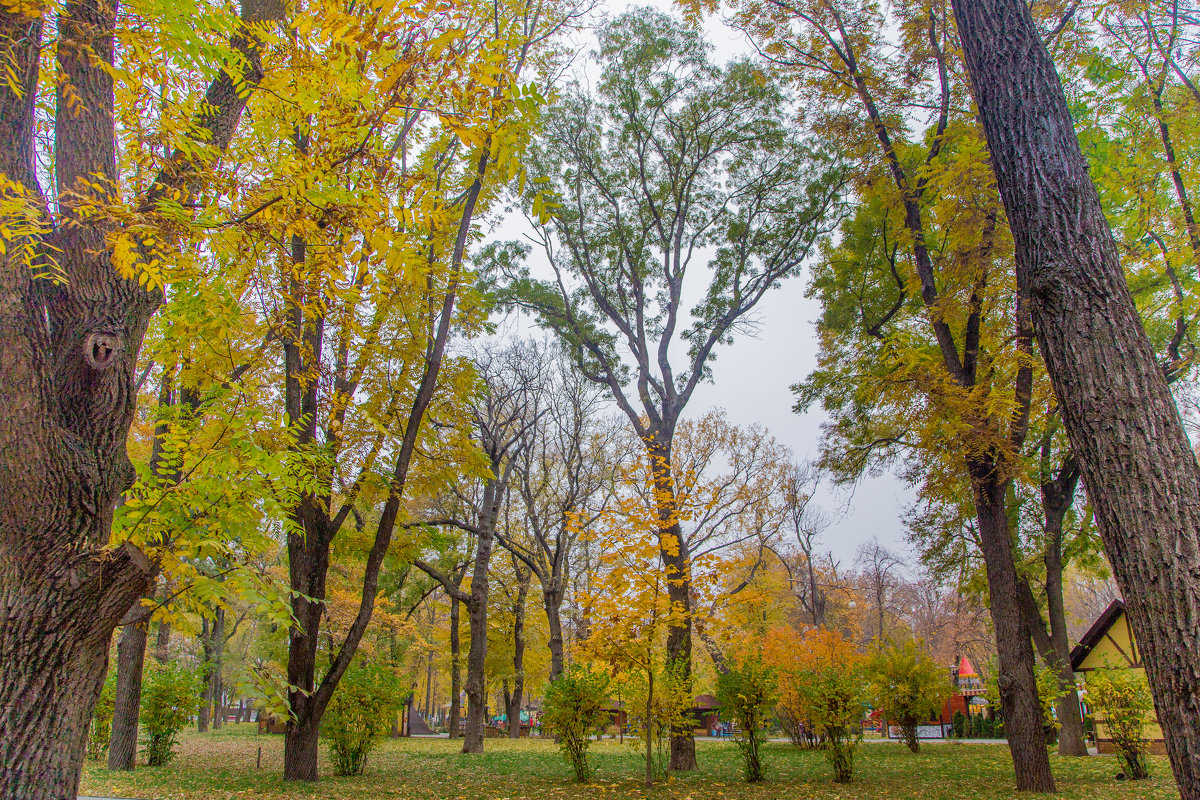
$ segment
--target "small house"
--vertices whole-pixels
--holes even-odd
[[[1109,668],[1145,670],[1127,615],[1124,602],[1118,598],[1110,604],[1081,638],[1080,643],[1071,651],[1071,663],[1073,671],[1086,683],[1087,673],[1096,669]],[[1165,745],[1161,729],[1156,717],[1147,721],[1146,732],[1152,753],[1165,754]],[[1096,720],[1097,747],[1102,754],[1114,752],[1112,740],[1106,737],[1103,720]]]

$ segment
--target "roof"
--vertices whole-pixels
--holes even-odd
[[[980,677],[978,672],[970,661],[965,655],[960,660],[957,673],[958,677]]]
[[[1070,660],[1073,671],[1079,669],[1082,663],[1110,629],[1125,612],[1125,603],[1119,598],[1113,601],[1099,616],[1081,638],[1079,644],[1071,651]]]
[[[694,708],[698,709],[709,710],[719,709],[721,705],[715,696],[708,694],[701,694],[694,697]]]

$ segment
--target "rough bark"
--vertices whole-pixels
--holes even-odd
[[[1100,202],[1076,138],[1061,83],[1027,6],[1019,0],[954,0],[964,54],[1015,243],[1018,273],[1032,289],[1032,312],[1038,339],[1101,535],[1141,651],[1175,777],[1185,800],[1200,797],[1200,470],[1150,342],[1140,322]]]
[[[138,741],[138,720],[144,664],[147,642],[148,614],[139,612],[142,608],[140,603],[130,611],[131,619],[122,627],[117,646],[117,666],[114,705],[107,764],[109,770],[134,770]]]
[[[65,800],[76,796],[90,718],[105,676],[111,634],[131,606],[151,587],[156,569],[139,550],[127,544],[109,548],[115,503],[135,476],[124,445],[136,408],[136,360],[150,318],[163,298],[117,276],[109,255],[104,224],[83,217],[71,197],[59,198],[57,219],[52,219],[35,172],[34,101],[39,96],[38,60],[44,23],[40,7],[0,10],[0,40],[14,44],[10,66],[18,86],[0,85],[0,171],[32,197],[50,233],[32,245],[42,260],[52,257],[67,279],[59,285],[33,279],[25,266],[0,257],[0,405],[0,590],[0,730],[0,800]],[[57,89],[53,149],[56,188],[65,191],[83,188],[81,181],[116,184],[113,76],[115,6],[90,0],[65,2],[56,24]],[[208,91],[208,106],[196,126],[219,153],[226,147],[261,71],[256,43],[238,35],[233,45],[243,53],[241,81],[223,70]],[[178,190],[186,205],[188,183],[181,175],[205,169],[199,155],[176,153],[139,207],[153,213],[158,198]],[[252,1],[242,11],[255,18],[259,10]]]
[[[553,682],[562,673],[564,666],[564,642],[562,629],[561,614],[562,592],[554,589],[543,589],[543,606],[548,620],[548,647],[550,651],[550,658],[549,681]]]
[[[508,699],[507,715],[510,738],[520,738],[520,711],[522,702],[525,677],[524,672],[524,658],[526,641],[524,628],[528,590],[532,576],[532,572],[526,572],[522,578],[518,588],[518,595],[513,609],[514,617],[513,642],[514,646],[513,667],[514,671],[513,690]]]
[[[488,480],[484,502],[484,517],[480,521],[476,551],[469,597],[466,603],[468,614],[470,643],[468,655],[465,690],[467,697],[467,712],[462,753],[467,754],[482,753],[486,721],[487,699],[485,664],[487,649],[487,606],[490,586],[488,572],[494,544],[495,523],[504,492],[499,480]]]
[[[169,656],[169,646],[171,635],[171,623],[165,620],[161,620],[158,624],[154,656],[155,660],[160,664],[165,663]]]
[[[212,651],[211,686],[209,693],[213,704],[212,727],[215,731],[223,727],[224,717],[223,653],[226,639],[225,628],[225,608],[217,607],[212,630]]]
[[[1030,630],[1020,605],[1019,578],[1013,554],[1012,537],[1005,501],[1008,483],[997,476],[995,464],[977,461],[970,464],[980,541],[985,560],[991,614],[999,659],[998,682],[1006,735],[1013,762],[1017,789],[1021,791],[1054,792],[1055,786],[1045,745],[1040,704],[1038,698]]]
[[[461,704],[462,687],[461,682],[460,605],[460,601],[455,597],[451,597],[449,634],[451,661],[450,667],[451,677],[451,695],[448,726],[448,735],[450,739],[458,738],[460,732]]]

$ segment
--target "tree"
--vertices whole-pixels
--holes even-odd
[[[819,400],[832,418],[823,447],[824,465],[846,481],[908,457],[909,478],[926,486],[963,486],[972,507],[986,566],[989,599],[1005,683],[1006,727],[1018,789],[1052,792],[1054,783],[1039,721],[1033,653],[1027,622],[1021,617],[1019,579],[1006,500],[1027,438],[1036,366],[1025,285],[1012,281],[1007,236],[981,138],[969,117],[955,110],[966,88],[947,7],[933,2],[881,8],[872,4],[748,0],[737,5],[737,22],[770,58],[780,74],[809,98],[827,98],[823,108],[811,116],[816,127],[836,142],[858,166],[854,186],[860,202],[836,246],[827,246],[810,290],[822,300],[822,355],[819,369],[797,388],[799,412]],[[899,31],[895,45],[887,39],[889,27]],[[929,117],[926,127],[913,124],[919,114]]]
[[[781,562],[788,573],[789,587],[811,618],[813,627],[822,627],[826,625],[827,586],[818,581],[820,570],[817,565],[815,549],[817,538],[830,524],[830,518],[810,503],[820,483],[821,473],[817,466],[795,464],[785,480],[783,487],[786,523],[794,535],[802,557],[799,564],[793,564],[793,559],[778,553]]]
[[[64,4],[55,22],[47,22],[48,8],[33,6],[0,10],[0,48],[9,67],[0,89],[0,168],[5,250],[0,268],[0,336],[6,343],[3,372],[0,403],[7,411],[0,425],[0,494],[5,500],[0,525],[0,659],[8,666],[0,685],[0,798],[75,798],[89,721],[106,672],[108,644],[113,629],[153,582],[156,566],[132,544],[109,547],[113,510],[134,474],[124,443],[135,413],[136,363],[148,322],[163,300],[162,288],[142,277],[155,249],[192,235],[190,208],[201,202],[199,192],[230,140],[262,72],[260,33],[283,10],[272,3],[247,0],[239,21],[229,20],[223,9],[205,6],[196,21],[139,8],[150,28],[162,36],[144,48],[122,49],[121,75],[139,84],[138,70],[180,70],[179,116],[158,121],[166,156],[158,170],[131,185],[119,179],[119,143],[114,119],[126,97],[115,85],[117,7],[87,0]],[[117,239],[136,222],[162,236],[144,238],[126,254],[124,269],[113,262]],[[35,135],[38,100],[54,85],[53,140]],[[49,24],[58,33],[54,74],[41,72],[43,34]],[[50,192],[40,185],[39,163],[54,165]],[[191,59],[200,41],[213,63]],[[233,31],[223,45],[218,30]]]
[[[822,629],[812,629],[801,635],[788,628],[776,627],[769,632],[764,643],[764,660],[775,669],[779,679],[780,702],[783,713],[804,727],[814,741],[821,742],[834,773],[834,782],[847,783],[853,779],[853,749],[861,737],[858,727],[862,720],[867,696],[866,659],[838,634]]]
[[[476,543],[469,591],[465,591],[449,577],[421,559],[414,557],[412,564],[442,583],[443,590],[467,607],[470,626],[470,644],[468,653],[466,689],[468,705],[462,753],[482,753],[487,703],[485,667],[487,653],[489,569],[497,532],[519,451],[527,445],[540,416],[544,385],[544,366],[535,347],[519,344],[502,349],[483,349],[476,355],[475,364],[483,384],[478,397],[470,404],[471,436],[484,460],[484,477],[476,483],[474,495],[457,491],[457,499],[471,515],[470,520],[455,518],[425,520],[425,524],[451,525],[474,535]]]
[[[609,677],[576,663],[552,679],[545,692],[543,722],[557,737],[562,751],[571,764],[578,782],[583,783],[590,779],[591,771],[587,758],[587,751],[593,735],[609,716],[605,706],[608,696]]]
[[[672,437],[696,386],[707,377],[716,349],[747,323],[747,315],[768,291],[796,272],[825,228],[841,182],[826,156],[787,131],[779,88],[754,65],[741,61],[720,69],[711,63],[697,33],[662,15],[641,12],[616,18],[599,31],[601,77],[595,94],[570,89],[552,113],[530,161],[530,170],[546,183],[532,206],[554,278],[539,281],[504,257],[495,259],[509,279],[503,297],[530,312],[562,342],[583,375],[607,389],[631,425],[655,467],[660,542],[672,601],[682,612],[673,619],[666,656],[687,674],[691,667],[690,553],[683,543],[676,507]],[[689,731],[679,730],[672,743],[672,762],[677,769],[695,769],[695,745]],[[702,299],[689,313],[684,304],[702,286]],[[712,248],[707,264],[695,263],[702,248]]]
[[[590,528],[612,499],[614,466],[623,451],[614,421],[600,418],[603,404],[602,390],[574,371],[565,359],[555,358],[551,363],[543,411],[530,442],[518,455],[516,473],[517,489],[523,505],[529,536],[524,538],[498,534],[498,541],[538,577],[549,627],[550,681],[554,680],[563,670],[564,648],[561,609],[569,588],[572,551],[580,534]]]
[[[871,600],[876,619],[874,638],[877,644],[881,645],[889,639],[886,622],[889,614],[893,609],[890,603],[890,597],[896,588],[897,580],[893,573],[904,564],[902,559],[887,548],[881,545],[877,537],[861,545],[856,556],[856,563],[859,567],[861,580],[866,594]]]
[[[258,164],[270,165],[234,217],[254,222],[242,235],[224,240],[228,259],[251,259],[268,294],[263,322],[283,358],[273,395],[281,401],[288,431],[288,464],[298,489],[288,494],[288,564],[293,616],[288,661],[291,712],[285,741],[284,776],[290,780],[316,780],[319,722],[369,623],[385,561],[402,512],[415,454],[437,450],[439,436],[425,422],[429,413],[452,419],[457,405],[442,395],[463,393],[468,383],[464,366],[444,353],[452,334],[477,332],[483,312],[467,278],[469,247],[476,218],[517,171],[516,156],[540,104],[535,90],[518,85],[518,76],[570,13],[519,2],[389,7],[386,14],[361,4],[332,3],[315,8],[306,36],[280,42],[290,70],[273,87],[271,111],[259,117],[245,148]],[[369,516],[374,531],[362,580],[358,614],[326,669],[317,663],[332,547],[349,523],[365,524]],[[423,459],[432,471],[439,459]]]
[[[902,643],[891,642],[878,644],[870,663],[872,705],[882,711],[885,723],[894,720],[900,724],[907,747],[915,754],[920,749],[916,726],[938,716],[951,690],[947,669],[932,659],[921,641],[911,639]]]
[[[750,783],[762,782],[764,775],[760,754],[761,745],[765,740],[764,730],[771,710],[776,701],[776,677],[773,670],[762,662],[761,657],[747,656],[737,660],[736,664],[717,676],[717,698],[721,705],[723,713],[729,716],[738,726],[737,743],[743,755],[745,780]]]
[[[1014,238],[1019,281],[1029,287],[1034,327],[1109,559],[1128,606],[1131,623],[1141,648],[1176,779],[1184,799],[1200,798],[1200,633],[1190,621],[1200,595],[1200,470],[1162,372],[1134,306],[1113,239],[1081,151],[1057,73],[1026,5],[1008,0],[958,0],[954,8],[974,95]],[[1168,498],[1159,487],[1173,486]]]

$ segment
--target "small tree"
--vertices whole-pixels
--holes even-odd
[[[330,758],[336,774],[345,776],[362,774],[366,761],[379,736],[386,732],[408,695],[397,676],[384,665],[373,664],[353,665],[345,674],[326,711],[324,730],[329,738]]]
[[[850,783],[852,778],[854,748],[862,737],[858,725],[862,718],[866,695],[866,684],[861,657],[854,662],[841,665],[829,664],[805,671],[799,677],[803,691],[807,694],[813,713],[812,720],[815,732],[824,740],[825,752],[833,770],[835,783]]]
[[[144,683],[141,704],[141,726],[146,737],[143,741],[149,767],[166,765],[174,756],[173,750],[178,732],[189,722],[196,710],[196,701],[201,689],[199,676],[176,661],[153,666],[147,673]]]
[[[1113,741],[1119,761],[1130,781],[1149,778],[1148,764],[1146,759],[1147,745],[1144,732],[1146,717],[1153,707],[1150,691],[1144,672],[1130,669],[1097,669],[1087,676],[1087,701]]]
[[[574,769],[577,782],[587,782],[591,775],[587,754],[592,734],[601,727],[607,717],[604,705],[608,695],[609,677],[577,664],[568,668],[549,684],[544,697],[543,723],[551,728],[559,740],[560,748]]]
[[[763,727],[768,715],[776,700],[777,682],[775,671],[756,657],[746,657],[736,666],[718,676],[718,699],[722,707],[722,714],[736,722],[739,728],[736,741],[744,759],[744,774],[747,782],[760,782],[763,778],[763,768],[760,757],[760,745],[765,739]]]
[[[877,647],[871,661],[871,694],[873,705],[882,710],[886,721],[895,720],[901,728],[905,742],[913,753],[919,752],[917,726],[937,714],[951,690],[948,673],[931,658],[922,642],[914,640],[902,644],[888,643]]]
[[[100,695],[94,708],[87,745],[87,758],[91,760],[99,760],[105,755],[109,747],[109,742],[115,705],[116,685],[116,671],[109,671]]]

